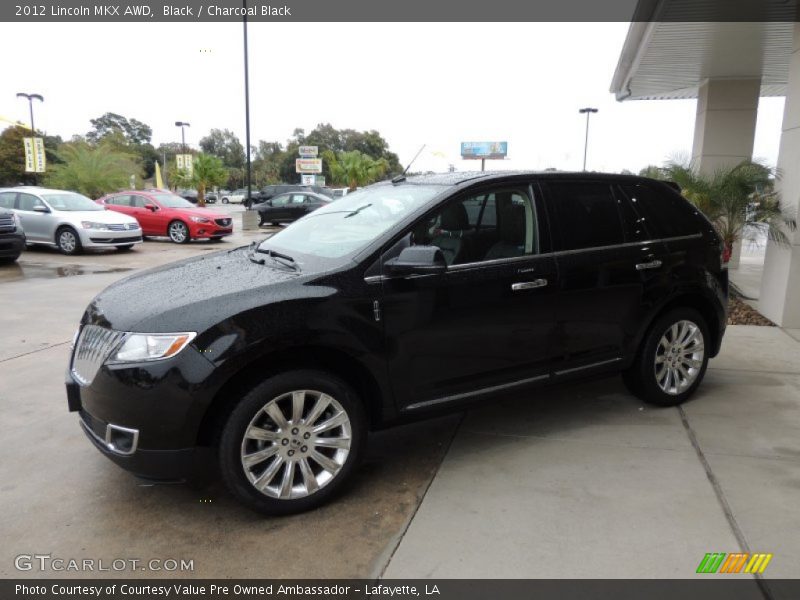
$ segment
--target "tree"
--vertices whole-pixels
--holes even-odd
[[[173,183],[182,187],[191,187],[197,190],[197,202],[198,206],[205,206],[205,196],[206,190],[212,187],[224,184],[228,178],[228,173],[221,159],[211,154],[200,153],[194,156],[192,172],[190,176],[186,171],[176,172],[173,175]]]
[[[119,132],[124,136],[128,143],[136,145],[150,143],[152,136],[152,129],[147,125],[135,119],[128,119],[121,115],[114,113],[108,112],[100,117],[89,120],[93,128],[86,135],[86,139],[91,142],[95,143],[99,142],[108,135],[114,132]]]
[[[342,152],[337,155],[330,151],[325,151],[323,159],[328,162],[333,182],[348,186],[351,191],[380,179],[387,172],[388,164],[385,158],[375,159],[359,151],[355,150],[348,152]]]
[[[698,172],[691,163],[670,162],[661,170],[662,179],[672,180],[681,187],[683,195],[708,217],[723,240],[725,261],[730,258],[734,244],[742,239],[748,230],[762,231],[773,241],[784,244],[789,241],[784,229],[796,230],[796,220],[783,214],[779,194],[774,190],[775,174],[773,170],[758,162],[744,161],[732,167],[721,168],[709,175]]]
[[[209,134],[200,140],[199,145],[203,152],[214,155],[222,159],[223,163],[226,167],[240,169],[244,167],[246,162],[245,150],[243,145],[235,134],[229,130],[212,129]]]
[[[58,155],[63,162],[55,165],[46,175],[44,181],[46,186],[77,191],[91,198],[97,198],[107,193],[127,188],[130,184],[130,175],[141,177],[142,173],[139,159],[136,155],[123,152],[106,143],[93,145],[81,141],[65,143],[59,148]]]
[[[7,128],[0,133],[0,186],[15,186],[21,184],[34,184],[41,175],[25,172],[25,154],[23,142],[23,138],[32,136],[30,130],[22,127],[13,126]],[[62,141],[59,136],[43,136],[48,170],[60,162],[56,152]]]

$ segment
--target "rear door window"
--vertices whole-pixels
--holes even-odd
[[[548,183],[553,205],[558,217],[563,249],[572,250],[595,248],[620,244],[626,242],[617,200],[613,194],[611,185],[603,182],[566,182],[556,181]]]
[[[694,234],[700,231],[699,222],[696,215],[696,209],[678,194],[666,188],[657,190],[651,185],[639,183],[619,185],[630,200],[633,208],[654,236],[661,238],[677,237]]]

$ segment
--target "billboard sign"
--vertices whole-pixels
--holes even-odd
[[[300,146],[298,152],[301,157],[313,158],[318,156],[318,146]]]
[[[296,173],[301,174],[316,174],[322,172],[322,159],[314,158],[298,158],[296,161]]]
[[[504,159],[507,155],[507,149],[508,143],[504,141],[502,142],[461,142],[461,155],[462,159]]]
[[[316,175],[312,174],[302,174],[301,177],[301,184],[311,186],[315,185],[316,181]]]

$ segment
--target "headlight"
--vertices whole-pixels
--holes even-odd
[[[198,216],[191,216],[190,218],[193,222],[200,223],[211,223],[211,220],[207,218]]]
[[[82,221],[81,224],[84,229],[88,229],[103,230],[107,229],[107,225],[103,223],[94,222],[88,221]]]
[[[127,334],[124,342],[114,354],[108,359],[107,363],[123,363],[149,361],[154,361],[169,358],[176,355],[188,345],[196,335],[193,331],[186,333],[160,334],[145,334],[133,333]]]

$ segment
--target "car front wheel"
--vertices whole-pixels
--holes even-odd
[[[66,255],[72,255],[80,253],[82,247],[80,239],[76,231],[70,227],[61,227],[56,234],[56,244],[60,252]]]
[[[256,511],[272,515],[288,514],[308,510],[322,504],[338,491],[352,473],[359,458],[366,431],[364,411],[359,398],[346,383],[324,372],[307,370],[298,370],[270,377],[247,393],[225,423],[220,441],[219,454],[222,476],[230,491],[242,502]]]
[[[623,375],[624,382],[631,392],[648,403],[663,406],[673,406],[683,403],[693,394],[702,381],[707,368],[710,337],[706,321],[699,312],[691,308],[681,308],[672,310],[658,318],[650,329],[632,366]]]
[[[168,234],[171,240],[176,243],[188,243],[190,240],[190,236],[188,228],[184,222],[175,220],[168,225]]]

